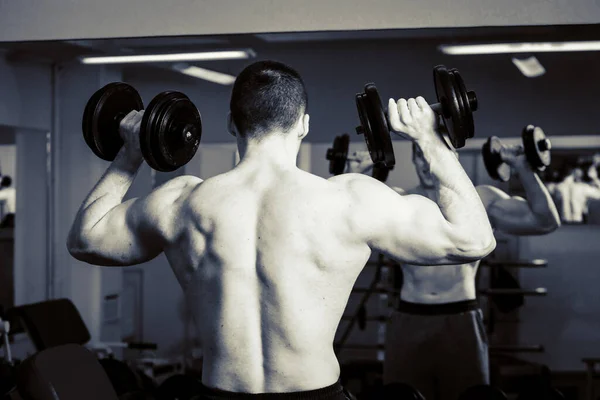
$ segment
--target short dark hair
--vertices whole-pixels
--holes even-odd
[[[12,179],[10,176],[6,175],[4,175],[1,180],[0,183],[0,187],[10,187],[12,183]]]
[[[247,66],[237,77],[233,87],[230,103],[231,117],[241,137],[258,137],[272,130],[280,130],[287,133],[306,111],[308,100],[304,83],[298,72],[283,63],[272,61],[260,61]]]

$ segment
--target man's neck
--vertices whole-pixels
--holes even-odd
[[[264,137],[260,140],[249,140],[238,138],[238,148],[240,155],[240,163],[256,163],[274,165],[282,167],[296,167],[296,162],[298,151],[298,145],[292,141],[291,133],[287,134],[281,134],[271,134],[267,137]]]

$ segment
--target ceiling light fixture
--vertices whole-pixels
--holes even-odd
[[[203,79],[211,82],[223,85],[230,85],[234,83],[236,78],[235,76],[230,75],[215,71],[186,64],[175,64],[171,68],[183,74],[197,78]]]
[[[112,64],[135,63],[168,62],[199,61],[230,60],[248,59],[256,56],[255,52],[251,49],[245,49],[241,50],[235,50],[213,51],[186,53],[160,54],[138,55],[97,56],[80,58],[83,64]]]
[[[600,51],[600,41],[576,41],[574,42],[550,42],[516,43],[480,44],[458,45],[442,45],[438,47],[444,54],[453,55],[470,55],[493,54],[528,53],[551,52],[566,52],[589,51]]]

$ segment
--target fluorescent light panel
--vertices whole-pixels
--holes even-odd
[[[525,59],[520,59],[514,56],[512,59],[513,64],[516,66],[523,75],[529,78],[534,78],[539,77],[545,74],[546,70],[543,66],[535,56],[532,56]]]
[[[190,66],[186,64],[175,64],[172,68],[177,71],[183,74],[197,78],[203,79],[211,82],[216,83],[223,85],[230,85],[234,83],[236,78],[233,76],[219,72],[207,69],[194,66]]]
[[[598,51],[600,51],[600,41],[579,41],[577,42],[548,42],[526,43],[510,43],[488,44],[466,45],[443,45],[438,48],[445,54],[452,55],[467,55],[490,54],[523,53],[554,52]]]
[[[244,50],[236,50],[214,51],[187,53],[161,54],[141,55],[102,56],[96,57],[85,57],[80,60],[85,64],[111,64],[134,63],[167,62],[200,61],[222,60],[247,59],[255,56],[255,52],[250,49]]]

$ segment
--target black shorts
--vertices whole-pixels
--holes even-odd
[[[234,400],[241,399],[288,400],[351,400],[354,398],[343,387],[339,381],[334,384],[323,388],[313,390],[297,392],[277,393],[265,393],[251,394],[225,391],[208,387],[203,385],[203,387],[201,395],[193,398],[193,400],[219,400],[230,399]]]
[[[489,369],[488,342],[481,311],[476,300],[440,304],[418,304],[401,301],[397,310],[392,314],[387,326],[383,380],[385,384],[396,382],[407,383],[420,391],[427,400],[456,399],[469,387],[480,384],[489,384]]]

